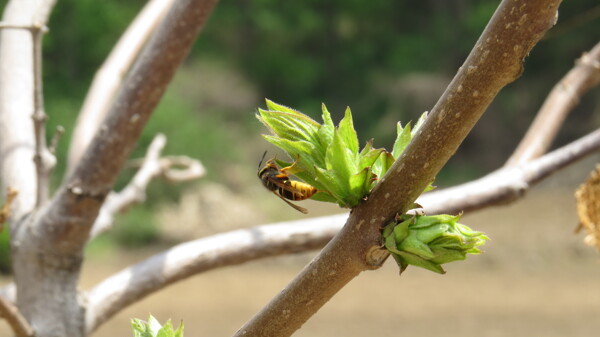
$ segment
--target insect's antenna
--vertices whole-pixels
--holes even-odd
[[[258,166],[259,171],[261,167],[264,159],[267,153],[267,150],[265,150],[265,152],[263,154]]]

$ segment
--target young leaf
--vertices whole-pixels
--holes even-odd
[[[350,108],[348,107],[345,112],[344,118],[340,121],[338,129],[339,134],[343,140],[343,142],[353,154],[358,152],[358,140],[356,132],[354,128],[353,121]]]
[[[397,124],[397,137],[394,143],[393,148],[392,154],[394,158],[398,159],[406,147],[409,143],[412,137],[411,132],[411,126],[410,122],[403,128],[399,121]]]

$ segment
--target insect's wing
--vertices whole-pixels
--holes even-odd
[[[272,183],[278,187],[290,191],[288,190],[293,190],[295,194],[297,194],[300,198],[304,197],[304,193],[303,193],[299,190],[293,187],[289,184],[289,180],[284,180],[267,177],[268,181]],[[282,196],[278,194],[278,196],[282,197],[283,198]],[[287,175],[283,177],[287,178]],[[287,184],[285,183],[288,182]]]
[[[282,196],[276,191],[272,191],[274,195],[275,194],[276,195],[282,200],[295,209],[301,212],[301,213],[308,214],[308,210],[304,208],[294,204],[289,201]]]

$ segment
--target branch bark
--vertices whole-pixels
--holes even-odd
[[[224,266],[238,264],[260,258],[316,249],[322,247],[337,231],[347,215],[343,214],[315,219],[281,223],[234,231],[181,244],[128,268],[105,280],[90,291],[87,298],[88,308],[86,315],[86,328],[90,332],[128,305],[170,284],[198,273]]]
[[[597,43],[590,51],[583,54],[580,59],[576,62],[576,66],[572,69],[556,84],[543,104],[529,129],[513,154],[506,163],[507,166],[513,166],[537,158],[547,151],[558,132],[566,117],[579,102],[580,97],[588,91],[600,83],[600,43]]]
[[[378,268],[389,255],[381,249],[381,236],[380,229],[398,213],[404,213],[452,155],[501,88],[518,78],[522,71],[522,61],[547,30],[555,24],[559,1],[531,1],[503,0],[499,7],[472,51],[418,133],[364,203],[353,209],[346,225],[309,265],[281,292],[235,334],[235,336],[289,336],[313,315],[338,291],[362,271]]]
[[[191,276],[217,268],[234,265],[261,258],[321,248],[341,229],[348,217],[347,213],[329,216],[267,225],[225,233],[181,244],[147,259],[108,278],[90,290],[87,296],[86,329],[90,333],[127,306],[164,287]],[[591,153],[600,151],[600,129],[588,135],[540,158],[515,167],[504,167],[477,180],[450,188],[425,194],[416,201],[424,207],[428,214],[438,214],[443,213],[456,214],[464,210],[472,211],[499,204],[509,203],[523,196],[529,188],[551,174]]]
[[[73,141],[71,142],[68,160],[68,172],[72,172],[88,146],[109,109],[111,103],[124,78],[139,55],[143,47],[154,32],[158,24],[175,0],[150,0],[128,28],[96,74],[78,117],[73,134]]]
[[[13,0],[7,4],[2,19],[5,26],[0,32],[0,62],[0,178],[4,192],[9,186],[19,192],[11,211],[12,219],[20,219],[35,208],[37,188],[36,169],[33,159],[35,155],[35,143],[34,126],[30,117],[34,114],[34,42],[30,31],[22,27],[42,26],[46,24],[50,12],[56,0],[30,1],[19,1]],[[11,220],[11,230],[15,230],[17,220]]]

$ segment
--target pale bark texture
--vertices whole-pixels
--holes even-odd
[[[123,84],[98,132],[79,163],[63,185],[47,203],[34,210],[36,185],[32,178],[36,176],[33,164],[34,137],[31,116],[33,112],[33,92],[32,88],[33,74],[31,39],[29,31],[3,30],[2,48],[26,46],[18,50],[18,55],[3,55],[2,66],[10,76],[12,86],[2,86],[3,102],[24,102],[19,107],[8,112],[2,111],[3,130],[19,130],[13,138],[3,135],[3,182],[13,184],[19,193],[12,215],[12,247],[15,283],[17,288],[17,306],[39,336],[85,336],[84,304],[79,297],[78,284],[84,245],[106,195],[111,191],[116,177],[135,144],[146,121],[157,104],[176,69],[183,60],[216,1],[186,0],[174,4],[149,42]],[[13,16],[25,21],[10,24],[31,24],[33,14],[24,15],[20,6],[30,2],[12,1],[4,20],[12,20]],[[11,97],[13,86],[21,90],[22,99]]]

